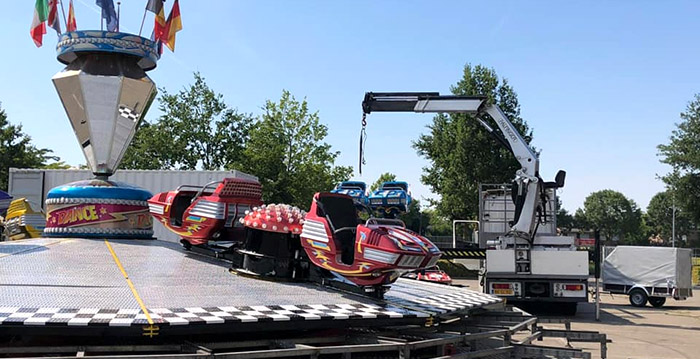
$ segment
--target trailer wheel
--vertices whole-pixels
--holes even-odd
[[[629,300],[631,305],[638,307],[643,307],[647,304],[648,297],[645,291],[639,288],[637,288],[630,291],[629,296]]]
[[[651,297],[647,299],[651,305],[656,308],[660,308],[661,307],[665,304],[666,300],[666,298],[664,297]]]

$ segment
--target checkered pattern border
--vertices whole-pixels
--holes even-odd
[[[409,299],[398,299],[392,298],[389,303],[413,310],[428,312],[436,315],[462,311],[497,303],[502,302],[502,299],[489,295],[468,290],[464,290],[455,293],[443,294],[426,297],[415,296]]]
[[[118,109],[120,116],[121,116],[134,122],[136,122],[139,118],[140,114],[134,111],[123,105],[120,105]]]
[[[180,325],[291,321],[332,320],[375,319],[390,319],[427,318],[428,314],[390,305],[358,304],[333,304],[331,305],[286,305],[264,306],[172,308],[150,309],[150,315],[154,323],[160,325]],[[79,309],[0,307],[0,325],[36,325],[40,326],[53,325],[84,326],[127,326],[148,324],[146,317],[140,309],[105,309],[85,308]]]

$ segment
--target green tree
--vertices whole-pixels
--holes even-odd
[[[370,193],[375,191],[380,188],[381,185],[385,182],[396,181],[396,175],[395,175],[391,173],[387,172],[382,174],[381,174],[377,180],[370,186]]]
[[[162,114],[155,123],[142,122],[122,162],[122,168],[133,169],[174,169],[191,170],[198,169],[211,170],[234,168],[245,162],[243,154],[253,117],[228,108],[221,94],[217,94],[206,84],[205,79],[195,71],[193,84],[175,94],[168,93],[165,89],[160,89],[159,108]]]
[[[647,217],[646,221],[653,235],[661,237],[665,241],[670,241],[672,234],[673,210],[673,194],[669,191],[660,192],[653,196],[647,208]],[[694,229],[693,223],[687,214],[683,209],[676,206],[675,220],[676,230],[676,240],[683,235],[689,235],[691,230]]]
[[[561,231],[563,235],[567,235],[571,230],[571,229],[575,228],[575,217],[564,208],[561,201],[557,196],[557,205],[556,220],[557,226]]]
[[[67,164],[63,161],[57,161],[42,165],[41,168],[46,169],[70,169],[72,165]]]
[[[623,243],[644,244],[648,244],[648,240],[645,236],[642,225],[642,215],[641,211],[633,200],[626,198],[622,193],[608,189],[591,193],[584,201],[584,207],[582,211],[577,211],[576,216],[581,218],[592,229],[598,228],[604,237],[609,240],[617,238],[623,241]]]
[[[421,206],[419,200],[413,199],[409,205],[407,212],[401,214],[399,217],[406,225],[407,228],[412,230],[420,234],[425,234],[426,228],[430,223],[430,217],[428,213],[422,211]]]
[[[700,94],[695,94],[694,99],[689,102],[684,112],[680,114],[681,122],[676,124],[676,129],[672,133],[668,144],[658,144],[659,156],[662,157],[661,162],[672,166],[673,171],[663,178],[675,194],[676,203],[694,224],[700,223],[700,184],[700,137]]]
[[[426,158],[430,163],[424,170],[421,180],[440,196],[440,201],[433,201],[439,214],[450,219],[472,219],[477,217],[478,209],[478,183],[500,183],[512,181],[516,171],[521,167],[510,151],[502,147],[480,124],[474,116],[465,114],[438,114],[428,127],[430,132],[419,137],[414,146],[418,154]],[[454,95],[485,95],[489,103],[498,105],[529,144],[532,138],[532,133],[521,116],[517,95],[506,79],[500,79],[494,70],[480,65],[473,66],[468,64],[464,68],[462,79],[450,88]],[[480,118],[497,127],[488,116],[484,115]]]
[[[59,157],[50,155],[52,151],[48,149],[42,149],[38,148],[31,143],[31,137],[22,132],[22,125],[14,125],[10,123],[4,110],[0,107],[0,190],[7,191],[8,187],[9,172],[9,168],[13,167],[18,168],[38,168],[44,166],[48,160],[59,161]]]
[[[447,218],[439,215],[435,210],[431,209],[427,209],[422,212],[427,217],[428,221],[428,225],[426,228],[426,234],[432,236],[445,236],[452,235],[452,222]]]
[[[307,209],[314,193],[331,189],[336,183],[349,179],[353,167],[335,166],[334,163],[339,153],[331,150],[331,146],[323,141],[327,134],[327,127],[320,122],[318,112],[310,112],[306,99],[299,102],[285,89],[279,102],[267,101],[261,118],[250,128],[250,138],[244,151],[244,156],[248,161],[243,170],[255,175],[259,178],[263,186],[263,199],[268,203],[287,203]]]

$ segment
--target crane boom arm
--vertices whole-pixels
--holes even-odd
[[[373,112],[405,112],[428,113],[459,113],[472,114],[486,130],[500,139],[513,154],[521,165],[521,169],[516,172],[517,190],[522,199],[516,214],[515,222],[511,228],[512,235],[530,240],[536,230],[536,213],[538,205],[538,196],[541,190],[539,178],[539,159],[515,127],[499,107],[495,105],[488,105],[485,96],[442,96],[436,92],[396,92],[388,93],[366,92],[362,107],[365,114]],[[486,112],[495,122],[500,130],[499,134],[478,116]]]

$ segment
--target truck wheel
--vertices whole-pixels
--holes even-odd
[[[656,308],[660,308],[661,307],[665,304],[666,298],[664,297],[652,297],[648,298],[648,300],[651,305]]]
[[[648,297],[645,291],[639,288],[637,288],[630,291],[629,296],[629,300],[631,305],[638,307],[643,307],[647,304]]]

